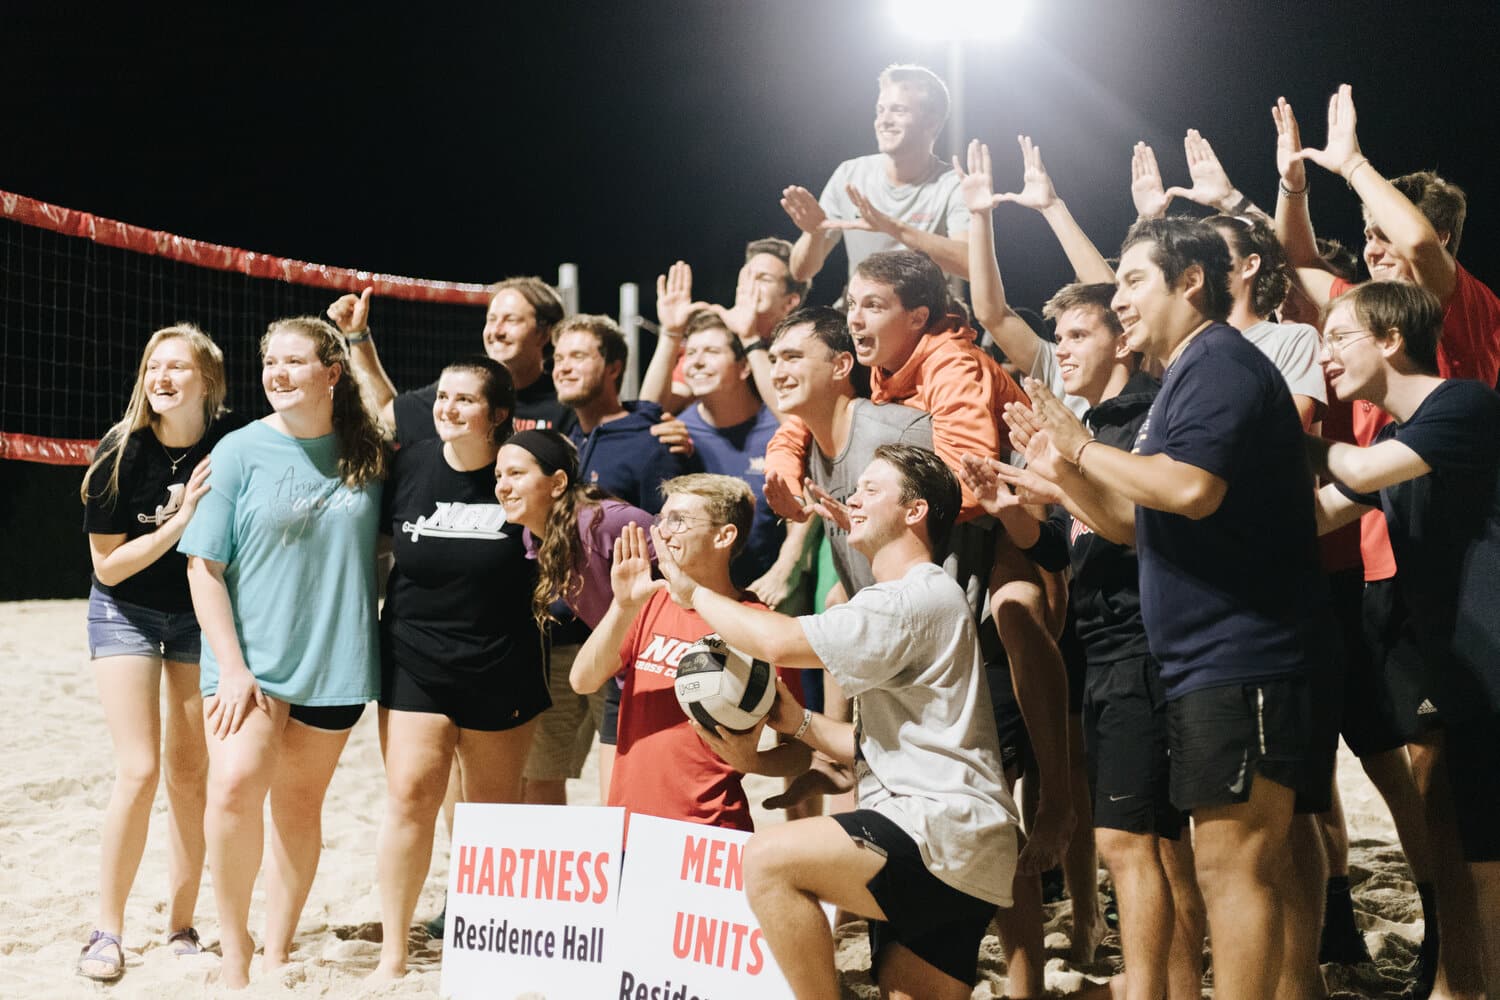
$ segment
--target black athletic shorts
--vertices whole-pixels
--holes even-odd
[[[1469,863],[1500,862],[1500,715],[1447,726],[1444,736],[1444,753],[1464,858]]]
[[[1065,624],[1057,643],[1065,669],[1068,687],[1067,710],[1070,715],[1082,714],[1087,682],[1088,666],[1086,650],[1076,631],[1076,616],[1070,596],[1067,607]]]
[[[1365,676],[1349,675],[1346,694],[1346,738],[1355,754],[1362,756],[1394,749],[1442,727],[1442,719],[1428,696],[1424,662],[1413,625],[1395,579],[1368,582],[1364,585],[1362,599],[1363,634],[1370,653]],[[1351,715],[1357,718],[1352,740],[1347,729]]]
[[[832,816],[857,844],[885,856],[886,864],[866,885],[888,920],[868,920],[872,973],[878,975],[880,951],[888,944],[900,944],[943,973],[963,983],[974,985],[977,978],[977,957],[982,940],[997,906],[943,883],[926,867],[916,842],[893,821],[873,810],[863,809]]]
[[[289,705],[289,718],[311,727],[330,732],[342,732],[353,728],[363,714],[365,703],[350,705],[326,706],[305,706],[293,704]]]
[[[1086,675],[1083,706],[1083,726],[1092,799],[1094,826],[1137,834],[1155,834],[1175,840],[1180,836],[1186,817],[1172,804],[1169,787],[1169,759],[1167,749],[1167,705],[1158,662],[1148,655],[1090,666]]]
[[[599,740],[602,745],[613,746],[617,744],[619,714],[623,690],[619,677],[611,677],[604,685],[604,701],[603,714],[599,730]]]
[[[1248,801],[1255,776],[1260,774],[1296,792],[1296,813],[1324,813],[1331,805],[1333,754],[1328,751],[1328,735],[1337,736],[1325,699],[1315,696],[1315,688],[1324,686],[1317,677],[1297,677],[1199,689],[1168,702],[1168,741],[1170,757],[1170,798],[1173,805],[1187,813],[1199,808],[1231,805]]]
[[[516,672],[525,675],[510,679],[503,685],[490,684],[481,689],[465,684],[434,684],[388,660],[382,682],[381,706],[392,710],[442,715],[448,717],[458,728],[477,731],[496,732],[516,728],[538,716],[552,704],[545,674],[541,669]]]
[[[987,662],[985,667],[992,705],[993,714],[999,739],[1003,769],[1008,780],[1013,781],[1035,772],[1035,758],[1026,727],[1015,696],[1008,661],[1002,659],[997,662]]]

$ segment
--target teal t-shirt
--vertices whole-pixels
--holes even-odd
[[[375,552],[383,484],[376,482],[359,491],[347,488],[338,475],[336,438],[294,439],[259,421],[224,437],[211,453],[210,491],[201,501],[178,546],[182,553],[226,564],[225,578],[233,608],[236,631],[247,665],[266,695],[298,706],[358,705],[379,697],[376,561]],[[205,641],[200,664],[200,689],[205,697],[216,692],[220,665]]]

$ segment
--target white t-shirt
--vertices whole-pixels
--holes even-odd
[[[1270,359],[1283,376],[1292,394],[1309,397],[1324,406],[1327,402],[1326,385],[1322,369],[1318,363],[1319,341],[1318,330],[1310,325],[1298,323],[1274,323],[1267,320],[1257,323],[1242,331],[1242,335]]]
[[[914,566],[900,579],[871,585],[823,614],[799,618],[811,647],[855,703],[858,803],[889,818],[913,838],[933,875],[953,888],[1001,906],[1009,906],[1017,853],[1016,808],[1003,783],[998,738],[975,628],[963,590],[934,563]]]
[[[879,211],[919,229],[946,237],[954,237],[968,230],[970,216],[961,194],[956,173],[940,159],[933,157],[930,170],[918,183],[897,185],[890,182],[886,171],[888,160],[884,154],[874,154],[845,161],[835,168],[819,199],[823,211],[832,219],[855,220],[860,216],[847,194],[846,186],[851,185],[863,193]],[[900,242],[880,232],[833,230],[845,240],[849,278],[864,258],[875,252],[906,249]]]

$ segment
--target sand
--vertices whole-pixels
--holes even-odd
[[[126,913],[126,976],[115,986],[99,986],[74,974],[75,958],[96,917],[100,819],[112,785],[113,757],[90,670],[84,634],[85,601],[0,602],[0,762],[0,929],[0,997],[50,1000],[107,993],[115,998],[262,997],[437,997],[441,946],[436,941],[414,955],[412,975],[375,991],[362,982],[379,955],[379,909],[371,847],[383,805],[384,786],[373,710],[357,725],[328,793],[321,867],[299,927],[293,964],[276,977],[257,976],[248,990],[234,995],[216,986],[217,957],[174,958],[165,946],[166,829],[164,792],[158,792],[147,849]],[[1341,760],[1340,781],[1351,829],[1356,915],[1376,963],[1349,970],[1327,969],[1335,996],[1396,997],[1404,987],[1401,972],[1410,963],[1423,931],[1415,893],[1384,807],[1357,765],[1347,754]],[[1078,988],[1084,974],[1103,979],[1117,961],[1118,939],[1107,936],[1097,964],[1076,970],[1066,962],[1069,903],[1049,907],[1047,984],[1058,994]],[[839,955],[848,997],[875,997],[862,923],[840,930]],[[417,911],[420,920],[440,910],[446,876],[447,837],[438,832],[434,866]],[[976,999],[1003,996],[1003,974],[994,938],[986,940]],[[206,875],[196,923],[206,942],[216,943],[211,877]],[[594,802],[597,797],[592,769],[569,788],[575,802]],[[779,787],[772,779],[751,779],[750,796],[757,803]],[[258,889],[250,923],[256,934],[262,921]],[[758,810],[758,823],[778,820]]]

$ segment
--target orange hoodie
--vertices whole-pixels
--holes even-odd
[[[888,375],[877,369],[871,371],[873,403],[899,403],[931,413],[934,451],[957,475],[963,453],[1004,458],[1010,450],[1008,431],[1002,420],[1003,406],[1009,402],[1027,403],[1027,397],[996,361],[975,345],[968,330],[948,330],[924,335],[903,367]],[[813,446],[811,433],[800,419],[787,415],[766,449],[766,472],[777,472],[798,489],[805,473],[807,450]],[[960,479],[964,499],[958,520],[963,522],[984,513],[973,495]]]

